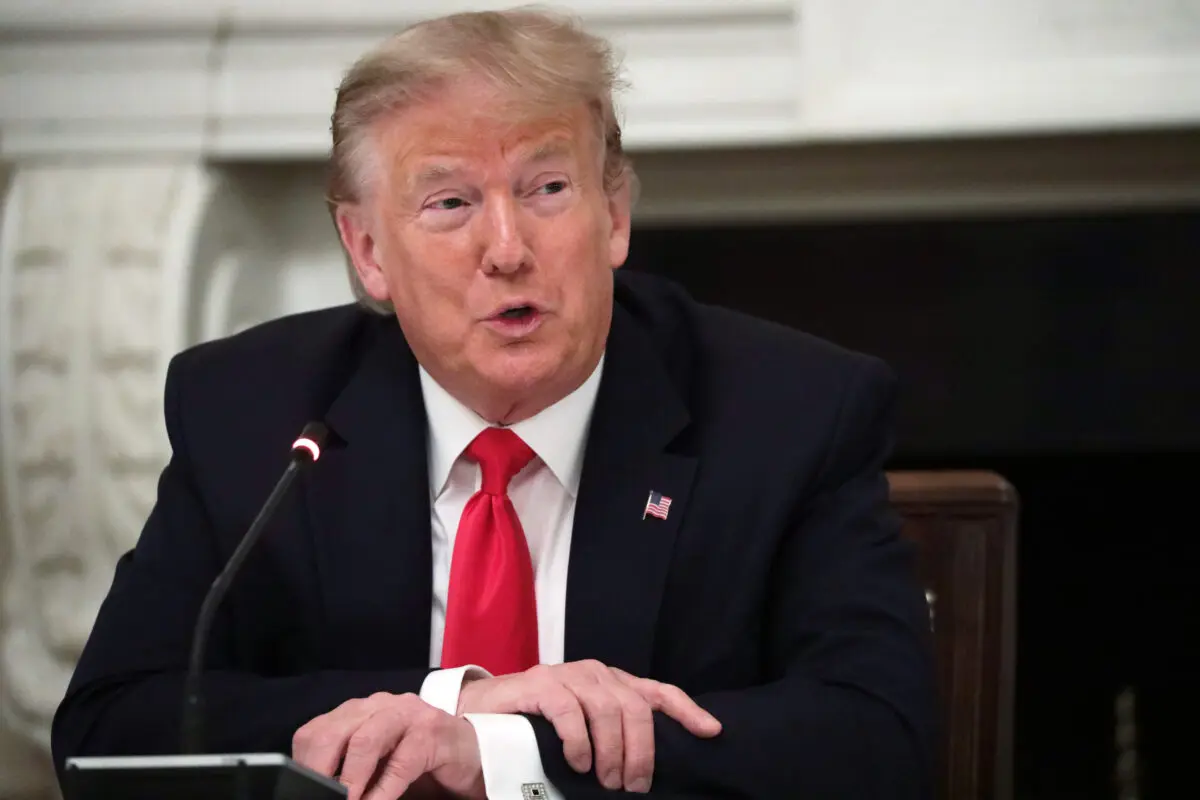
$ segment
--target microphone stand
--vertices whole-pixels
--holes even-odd
[[[182,721],[182,754],[197,755],[204,752],[202,687],[201,681],[208,638],[217,611],[243,564],[302,468],[316,462],[327,435],[326,427],[319,423],[309,423],[293,446],[291,459],[286,469],[224,568],[213,582],[204,600],[195,626],[188,668],[185,679]]]
[[[68,758],[63,781],[65,800],[108,800],[112,798],[159,800],[166,796],[176,800],[333,800],[346,797],[346,789],[340,783],[299,764],[282,753],[243,753],[206,755],[203,719],[204,710],[202,681],[207,643],[218,609],[242,566],[300,472],[317,461],[330,433],[322,423],[309,423],[293,444],[289,464],[257,516],[206,594],[195,624],[185,682],[181,726],[182,754],[163,756],[108,756]]]

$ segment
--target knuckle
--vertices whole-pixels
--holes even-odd
[[[619,717],[623,712],[622,702],[612,694],[605,692],[596,693],[592,702],[592,707],[595,714],[604,718],[615,717]]]
[[[384,773],[393,777],[406,777],[412,773],[413,769],[413,759],[403,755],[399,755],[387,761],[384,767]]]
[[[384,713],[391,719],[396,721],[418,717],[423,708],[430,707],[416,695],[411,693],[396,695],[387,695],[381,702],[375,713]]]
[[[563,685],[565,675],[553,666],[540,664],[531,668],[524,674],[530,683],[526,685],[529,690],[543,690],[547,687]]]
[[[379,744],[379,739],[370,732],[366,732],[360,729],[350,736],[348,743],[348,749],[355,751],[370,751],[376,748]]]
[[[622,761],[624,754],[623,742],[619,736],[614,736],[595,743],[595,747],[598,760],[607,764],[618,764]]]
[[[425,764],[427,760],[422,753],[410,750],[399,753],[388,762],[388,767],[392,770],[392,774],[403,778],[409,781],[414,780],[425,772]]]
[[[453,716],[449,715],[442,711],[431,706],[428,706],[421,710],[416,720],[417,725],[426,730],[431,730],[435,732],[441,732],[449,729],[454,720]]]
[[[673,684],[658,683],[661,692],[662,691],[682,701],[692,702],[690,695],[681,688]]]
[[[320,749],[338,747],[342,742],[342,738],[336,731],[330,730],[322,730],[313,734],[310,738],[311,743],[316,747]]]
[[[690,697],[681,689],[673,685],[660,683],[655,685],[650,689],[661,703],[669,703],[675,705],[687,704],[691,702]]]
[[[646,699],[640,693],[627,689],[619,691],[618,695],[621,706],[624,713],[632,715],[650,714],[650,707]]]
[[[423,706],[428,705],[419,699],[418,695],[411,693],[405,693],[400,695],[393,695],[391,705],[397,710],[403,712],[416,710]]]
[[[647,725],[653,725],[653,708],[641,698],[637,697],[636,699],[629,702],[624,708],[625,715],[638,724]]]
[[[447,737],[452,737],[460,720],[439,710],[434,709],[430,717],[431,721],[430,727],[437,736],[443,738],[434,738],[433,741],[453,740]]]
[[[347,716],[352,716],[364,701],[360,699],[354,699],[345,701],[321,715],[309,721],[307,724],[311,726],[325,724],[332,720],[337,720]]]
[[[541,705],[544,713],[553,718],[571,714],[581,708],[577,697],[568,691],[564,691],[550,693],[543,701]]]
[[[668,685],[652,679],[639,677],[631,678],[632,684],[641,693],[661,694],[663,689]]]

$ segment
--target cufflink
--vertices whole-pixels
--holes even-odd
[[[522,784],[522,796],[523,800],[545,800],[548,796],[544,783],[528,783]]]

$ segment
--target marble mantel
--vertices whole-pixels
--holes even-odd
[[[0,504],[0,799],[50,785],[41,760],[2,757],[9,739],[46,749],[51,716],[121,552],[134,543],[167,453],[160,409],[164,367],[174,351],[284,313],[348,300],[336,241],[320,201],[320,162],[327,150],[328,118],[339,73],[363,49],[408,22],[436,13],[509,3],[426,0],[0,0]],[[1009,0],[992,3],[931,0],[576,0],[564,3],[623,50],[632,88],[623,103],[627,134],[646,188],[639,219],[671,221],[1200,203],[1200,0]]]
[[[671,148],[856,139],[1074,131],[1193,124],[1200,119],[1200,4],[1193,0],[1008,0],[1003,3],[965,3],[949,0],[894,3],[887,0],[575,0],[566,4],[623,49],[633,87],[625,103],[630,146]],[[345,0],[336,4],[315,0],[7,0],[1,4],[0,157],[165,152],[218,159],[319,157],[325,152],[329,109],[340,72],[355,55],[388,32],[420,17],[466,8],[502,7],[504,2]]]

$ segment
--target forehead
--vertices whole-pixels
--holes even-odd
[[[393,176],[412,179],[418,176],[500,161],[510,164],[562,158],[583,162],[596,152],[595,120],[585,104],[552,110],[520,105],[512,100],[474,87],[463,87],[409,107],[382,121],[380,137],[385,163],[390,165]]]

